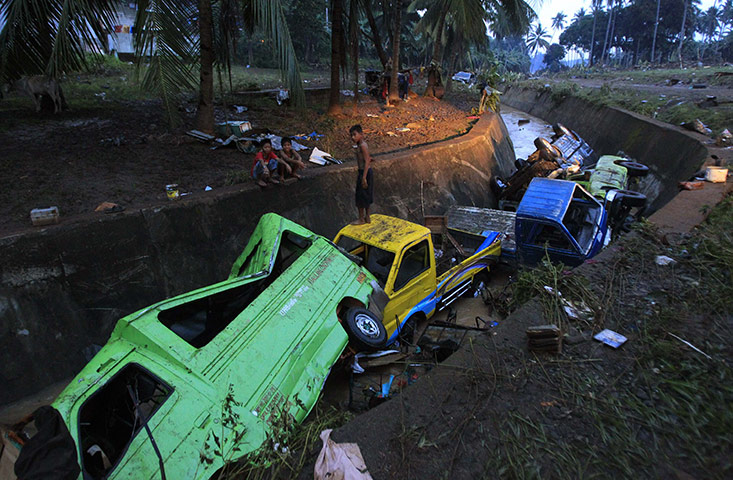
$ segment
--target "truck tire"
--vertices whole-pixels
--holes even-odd
[[[645,195],[639,192],[634,191],[630,190],[616,190],[616,198],[620,198],[620,202],[624,205],[631,207],[643,207],[646,205],[647,199]]]
[[[560,123],[557,123],[552,126],[553,131],[558,138],[564,135],[566,135],[572,138],[577,141],[579,141],[579,137],[573,132]]]
[[[387,333],[385,328],[381,321],[370,311],[364,308],[358,307],[354,307],[347,310],[343,325],[353,345],[358,348],[366,350],[379,350],[385,346],[387,339]]]
[[[615,160],[614,163],[627,169],[627,172],[630,177],[640,177],[648,175],[649,170],[648,166],[642,164],[634,161],[628,160]]]
[[[541,154],[541,158],[548,160],[555,160],[563,157],[562,151],[557,147],[544,138],[539,137],[534,140],[534,144],[537,149]]]
[[[519,170],[520,170],[526,166],[527,165],[527,161],[523,159],[519,158],[517,159],[516,159],[514,164],[516,169]]]
[[[507,187],[506,181],[500,176],[493,176],[490,180],[490,188],[492,192],[497,198],[501,197],[504,191]]]
[[[416,320],[414,316],[412,316],[405,321],[402,326],[399,332],[398,337],[401,343],[405,343],[412,346],[415,342],[415,333],[417,325],[416,324]]]

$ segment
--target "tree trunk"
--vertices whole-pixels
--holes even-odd
[[[449,60],[449,67],[448,74],[446,78],[445,92],[447,93],[452,90],[452,77],[449,73],[457,71],[457,67],[458,59],[462,57],[463,37],[462,31],[459,28],[452,41],[451,56]]]
[[[390,83],[389,98],[390,101],[395,101],[399,99],[398,80],[398,74],[400,65],[399,56],[401,21],[402,4],[401,0],[394,0],[394,23],[392,47],[392,66]]]
[[[372,39],[378,56],[383,68],[387,65],[388,57],[384,49],[377,25],[372,12],[371,4],[371,0],[362,0],[372,35]]]
[[[200,46],[200,85],[196,123],[197,129],[206,133],[213,134],[214,130],[213,81],[213,63],[214,59],[213,48],[213,29],[212,25],[213,17],[211,2],[210,0],[199,0],[199,24]]]
[[[353,113],[356,114],[358,110],[359,94],[359,30],[360,30],[358,18],[358,0],[351,0],[350,8],[349,23],[350,30],[349,35],[351,44],[354,79],[354,85],[353,89],[354,95]]]
[[[590,55],[589,62],[590,66],[594,66],[594,53],[595,39],[596,25],[598,9],[595,9],[593,19],[593,24],[591,41],[590,50]]]
[[[616,7],[614,6],[612,9],[612,17],[611,32],[609,36],[609,42],[607,56],[607,61],[610,61],[610,50],[613,46],[613,41],[615,33],[615,28],[617,17]]]
[[[609,10],[609,15],[608,19],[606,32],[605,35],[601,58],[602,65],[605,61],[607,44],[608,44],[608,40],[612,18],[613,7]]]
[[[436,31],[436,38],[434,39],[432,57],[431,63],[435,63],[438,68],[442,61],[442,35],[450,3],[448,2],[444,2],[443,8],[440,14],[439,22]],[[423,96],[434,96],[434,87],[441,84],[442,82],[438,82],[435,75],[429,75],[427,87]],[[439,75],[439,70],[437,74]]]
[[[661,0],[657,0],[657,4],[654,29],[652,46],[651,53],[651,63],[654,63],[655,59],[655,51],[657,34],[659,21],[659,16],[660,6]]]
[[[685,27],[688,5],[688,0],[683,0],[684,5],[683,14],[682,24],[680,32],[680,38],[678,50],[678,57],[680,64],[680,68],[682,68],[682,49],[685,33]]]
[[[332,27],[331,50],[331,68],[330,87],[329,104],[327,114],[332,115],[341,113],[340,96],[340,81],[339,76],[342,54],[341,49],[343,42],[343,27],[342,23],[343,17],[343,5],[342,0],[333,0],[333,8],[331,14]]]

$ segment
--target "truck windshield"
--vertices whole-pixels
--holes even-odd
[[[583,254],[587,254],[591,247],[597,230],[601,214],[601,205],[582,189],[576,187],[573,196],[572,200],[563,219],[563,224],[568,230],[570,234],[578,243]]]
[[[394,253],[389,252],[379,248],[343,235],[337,240],[336,244],[351,254],[358,257],[362,260],[362,264],[368,271],[374,275],[383,288],[386,284],[395,257]]]

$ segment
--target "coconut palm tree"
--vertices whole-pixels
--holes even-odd
[[[500,31],[502,36],[510,33],[518,33],[522,34],[527,31],[529,24],[536,16],[530,5],[524,0],[414,0],[410,6],[411,9],[427,9],[416,27],[416,31],[427,34],[433,40],[433,51],[431,63],[438,65],[442,63],[444,49],[449,37],[459,40],[463,49],[463,42],[476,45],[486,40],[486,21],[489,21],[492,28]],[[432,91],[430,83],[425,93]]]
[[[557,13],[555,17],[552,18],[552,22],[551,27],[554,30],[562,30],[565,24],[566,15],[565,15],[562,11]]]
[[[653,64],[655,60],[655,55],[656,41],[659,22],[659,16],[661,0],[657,0],[656,12],[655,19],[654,30],[652,43],[651,54],[651,58],[650,60]]]
[[[586,16],[587,12],[586,12],[585,8],[581,7],[575,14],[573,17],[573,20],[574,22],[579,21]]]
[[[196,74],[198,69],[199,103],[196,124],[199,130],[213,133],[213,66],[216,62],[214,24],[227,25],[215,17],[226,10],[220,6],[233,0],[191,0],[139,0],[134,35],[137,58],[137,71],[143,75],[142,87],[160,94],[171,122],[176,119],[177,98],[180,93],[196,86]],[[87,52],[99,55],[116,21],[117,0],[0,0],[0,18],[7,20],[0,33],[0,84],[26,74],[44,74],[58,79],[63,73],[87,69]],[[272,38],[282,74],[287,80],[292,100],[297,104],[304,104],[301,77],[280,0],[239,0],[238,5],[247,21],[263,28]],[[150,57],[149,65],[143,64],[146,56]]]
[[[534,28],[528,34],[526,43],[528,48],[532,54],[536,53],[539,50],[548,48],[550,44],[548,40],[551,36],[547,30],[543,28],[539,21]]]
[[[593,24],[591,37],[590,58],[590,65],[593,66],[594,64],[594,56],[595,38],[597,19],[598,15],[602,10],[602,6],[603,0],[591,0],[591,4],[593,16]]]

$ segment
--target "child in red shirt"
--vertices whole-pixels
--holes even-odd
[[[251,172],[252,177],[260,187],[266,187],[268,182],[279,184],[277,169],[279,164],[284,162],[280,162],[279,158],[272,149],[272,145],[270,139],[263,139],[260,145],[261,149],[255,156]],[[286,170],[291,171],[289,165]]]

